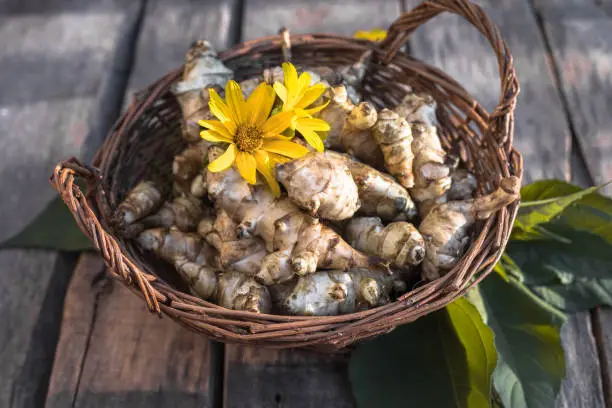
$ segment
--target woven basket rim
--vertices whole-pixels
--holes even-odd
[[[518,200],[489,218],[456,267],[444,277],[412,290],[387,305],[354,313],[335,316],[297,316],[262,314],[230,310],[179,291],[145,271],[114,235],[105,218],[112,214],[112,205],[108,202],[109,188],[105,183],[111,170],[111,152],[117,149],[122,138],[131,132],[140,116],[168,91],[169,86],[181,75],[182,66],[173,70],[145,89],[141,91],[115,125],[93,160],[93,166],[88,166],[73,158],[57,165],[50,180],[74,216],[78,225],[100,251],[112,275],[144,299],[152,312],[165,314],[194,330],[227,342],[247,343],[267,347],[306,347],[324,351],[337,351],[360,339],[380,334],[444,307],[486,277],[501,256],[510,234],[510,230],[518,209]],[[407,64],[422,70],[422,77],[430,81],[445,80],[445,90],[456,97],[453,103],[468,105],[471,98],[474,115],[487,125],[483,138],[489,150],[497,154],[502,165],[499,177],[513,175],[522,178],[522,157],[513,146],[514,111],[519,88],[511,55],[497,29],[479,7],[464,0],[426,1],[411,12],[403,14],[393,23],[385,40],[379,44],[340,35],[319,33],[291,35],[292,48],[342,46],[373,58],[379,64],[386,66],[391,63],[401,67]],[[493,46],[500,64],[502,94],[499,106],[489,115],[456,81],[440,70],[405,54],[400,49],[414,30],[443,11],[449,11],[463,16],[485,35]],[[283,44],[282,36],[269,36],[241,43],[219,54],[223,61],[242,58],[280,49]],[[74,181],[75,177],[85,179],[87,186],[85,194]]]

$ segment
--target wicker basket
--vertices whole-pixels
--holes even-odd
[[[51,180],[84,232],[93,242],[104,258],[110,273],[143,298],[152,312],[165,314],[193,330],[220,341],[278,348],[304,347],[325,351],[340,350],[359,340],[378,335],[444,307],[486,276],[500,257],[508,238],[518,206],[517,201],[477,226],[472,245],[453,270],[442,278],[414,289],[391,304],[353,314],[325,317],[303,317],[259,314],[229,310],[189,295],[169,266],[138,250],[134,243],[115,234],[109,221],[113,210],[128,190],[143,178],[157,178],[169,185],[172,158],[185,145],[180,136],[181,112],[169,88],[182,72],[182,67],[165,76],[140,93],[115,126],[94,159],[92,167],[73,159],[58,164]],[[397,84],[404,84],[432,95],[439,104],[440,132],[445,148],[458,154],[479,180],[479,194],[492,191],[503,176],[522,176],[522,158],[513,147],[514,109],[519,88],[511,55],[499,32],[480,7],[463,0],[439,0],[425,2],[393,23],[385,40],[378,45],[362,40],[325,34],[291,36],[292,61],[298,64],[335,66],[351,64],[367,56],[368,68],[362,91],[365,98],[380,106],[394,107],[402,98],[406,88]],[[501,79],[501,101],[490,115],[455,81],[438,69],[410,57],[400,50],[412,32],[430,19],[445,11],[460,15],[476,27],[489,41],[497,55]],[[282,37],[272,36],[244,43],[221,53],[221,57],[239,80],[258,74],[266,67],[279,65],[283,62]],[[86,194],[75,182],[75,177],[85,181]]]

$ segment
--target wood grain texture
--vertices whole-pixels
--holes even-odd
[[[76,407],[166,407],[170,406],[191,407],[213,407],[210,342],[167,318],[161,319],[148,313],[144,301],[131,293],[118,282],[96,274],[100,261],[85,258],[81,267],[77,270],[66,299],[65,320],[71,322],[63,325],[47,403],[49,407],[63,407],[71,403]],[[136,48],[127,94],[146,85],[182,63],[190,43],[197,39],[208,39],[218,47],[225,47],[231,40],[234,2],[165,1],[150,0],[147,4]]]
[[[571,8],[565,0],[556,0],[551,3],[536,3],[536,7],[542,17],[543,25],[555,59],[562,85],[562,90],[573,126],[580,155],[588,170],[588,184],[598,184],[612,180],[612,119],[609,114],[612,109],[612,39],[610,35],[612,28],[612,10],[611,3],[606,1],[589,2]],[[612,313],[607,307],[592,312],[597,344],[600,346],[599,354],[604,398],[607,406],[612,405],[612,383],[610,370],[612,366]],[[608,187],[601,191],[608,196],[612,195],[612,188]]]
[[[148,85],[168,72],[184,63],[185,52],[194,41],[202,39],[208,40],[219,50],[226,48],[237,41],[236,37],[238,28],[237,13],[237,0],[226,0],[222,1],[210,0],[201,1],[195,0],[149,0],[137,47],[134,65],[128,87],[128,96],[134,91],[141,89]]]
[[[294,408],[319,407],[355,407],[347,375],[347,361],[345,356],[320,355],[296,350],[261,350],[243,346],[226,345],[225,399],[224,408],[261,407],[290,407]],[[285,26],[293,33],[329,32],[351,35],[358,29],[386,28],[400,13],[400,4],[396,1],[328,1],[313,1],[288,2],[255,0],[246,2],[242,27],[243,41],[269,35],[275,35],[280,27]]]
[[[528,1],[505,0],[501,1],[474,1],[483,7],[490,17],[499,27],[513,55],[521,88],[516,111],[515,143],[525,160],[525,182],[546,178],[569,179],[571,174],[571,132],[556,83],[554,71],[540,27]],[[461,82],[485,108],[490,109],[494,107],[499,98],[499,84],[497,64],[485,39],[473,28],[454,16],[440,16],[415,32],[410,43],[411,51],[418,57],[443,69]],[[594,340],[590,332],[590,318],[588,313],[583,313],[571,318],[562,330],[562,340],[566,355],[567,373],[557,403],[557,407],[604,407],[598,357]],[[407,10],[417,4],[417,0],[407,0]]]
[[[226,345],[226,370],[224,408],[272,407],[313,408],[323,407],[346,408],[355,406],[349,384],[347,370],[347,356],[330,356],[295,350],[271,350],[240,346]]]
[[[279,0],[253,0],[245,2],[242,30],[243,40],[249,40],[268,35],[277,35],[279,29],[284,26],[294,33],[326,32],[351,35],[357,30],[368,30],[376,27],[385,28],[389,26],[399,14],[399,2],[395,0],[351,0],[347,1],[337,0],[312,0],[283,2]]]
[[[15,234],[34,218],[56,194],[47,181],[56,163],[72,155],[80,155],[85,151],[89,138],[94,138],[111,125],[105,116],[107,105],[112,99],[112,84],[116,75],[117,52],[125,41],[124,35],[134,24],[139,1],[86,0],[80,1],[48,0],[38,13],[25,2],[4,1],[0,3],[0,134],[0,190],[4,193],[0,208],[0,241]],[[64,295],[74,264],[71,256],[62,256],[50,251],[0,251],[0,314],[2,321],[0,342],[0,407],[26,407],[41,406],[45,398],[58,334]],[[87,11],[87,5],[96,6]]]
[[[76,407],[210,407],[209,342],[166,318],[160,319],[147,311],[143,301],[103,272],[103,263],[97,255],[83,255],[71,281],[66,300],[62,328],[48,394],[46,407],[50,408],[71,406]]]
[[[612,19],[595,6],[589,7],[585,6],[579,15],[575,15],[571,9],[546,7],[541,10],[545,31],[550,42],[554,58],[558,65],[563,94],[566,100],[576,136],[590,174],[595,183],[601,183],[612,180],[612,105],[612,23]],[[607,186],[603,191],[608,195],[612,194],[612,187]]]

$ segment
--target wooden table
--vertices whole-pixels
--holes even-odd
[[[71,155],[89,158],[132,93],[181,63],[186,49],[194,39],[207,38],[220,48],[276,32],[283,24],[296,33],[324,31],[351,35],[355,30],[388,26],[399,14],[415,5],[419,0],[0,0],[0,181],[4,198],[0,203],[0,240],[17,232],[38,213],[54,195],[46,180],[56,162]],[[224,346],[198,337],[166,318],[160,320],[146,311],[144,303],[106,275],[100,258],[90,254],[80,256],[46,251],[14,250],[0,252],[0,407],[336,407],[354,407],[346,374],[346,357],[321,356],[295,351],[268,351],[239,346]],[[522,89],[516,114],[516,143],[525,156],[526,181],[555,177],[586,185],[612,179],[612,2],[608,0],[479,0],[501,28],[515,58]],[[557,406],[576,408],[611,407],[612,312],[603,309],[573,316],[562,330],[568,371]],[[486,108],[492,108],[499,97],[498,69],[489,47],[475,30],[455,17],[439,17],[415,33],[409,45],[412,54],[444,69],[466,86]]]

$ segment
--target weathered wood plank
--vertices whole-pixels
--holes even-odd
[[[347,408],[355,406],[350,388],[347,372],[347,356],[332,356],[315,354],[311,352],[295,350],[272,350],[241,346],[226,345],[225,408],[276,407],[314,408],[319,407]]]
[[[78,269],[67,296],[65,312],[74,323],[63,325],[47,403],[49,407],[62,407],[69,403],[76,407],[110,407],[115,406],[148,407],[154,406],[209,407],[216,404],[211,374],[211,349],[210,342],[167,318],[161,319],[149,314],[143,301],[131,293],[118,282],[101,275],[93,286],[94,268],[90,262]],[[129,84],[131,90],[141,88],[183,62],[185,53],[192,41],[201,38],[209,39],[218,47],[225,47],[232,39],[232,21],[235,2],[211,2],[150,0],[147,4]]]
[[[86,0],[77,2],[60,0],[45,1],[40,14],[34,13],[26,2],[0,2],[0,176],[0,189],[5,193],[0,207],[1,241],[13,235],[33,219],[55,194],[47,180],[56,162],[72,155],[82,155],[86,141],[111,125],[101,114],[112,99],[112,88],[105,86],[116,79],[117,51],[127,39],[124,34],[135,24],[139,1]],[[0,313],[3,327],[0,336],[0,406],[13,407],[41,406],[45,398],[58,334],[64,295],[74,264],[73,257],[42,251],[15,251],[0,251]],[[96,11],[88,11],[86,7],[96,4]]]
[[[228,47],[237,41],[236,37],[239,23],[237,13],[238,0],[211,1],[183,0],[178,1],[160,0],[150,0],[147,5],[145,21],[144,19],[128,89],[128,95],[132,92],[143,88],[184,62],[185,53],[193,41],[204,39],[209,41],[220,50]]]
[[[545,31],[550,42],[554,58],[558,64],[563,94],[567,102],[570,116],[579,145],[592,178],[597,184],[612,180],[612,118],[610,114],[612,107],[612,29],[612,18],[602,12],[599,7],[585,5],[578,16],[572,10],[561,6],[556,8],[546,7],[541,9]],[[612,188],[608,187],[603,191],[608,194],[612,194]]]
[[[609,2],[589,2],[580,5],[572,3],[575,7],[569,7],[568,0],[556,0],[551,3],[537,3],[537,9],[541,14],[545,31],[558,67],[558,74],[561,79],[562,88],[582,159],[588,169],[588,184],[597,184],[612,180],[612,119],[609,112],[612,108],[612,39],[609,34],[612,30],[612,19],[610,13],[612,9]],[[593,320],[597,343],[600,347],[599,354],[602,376],[602,382],[605,401],[608,406],[612,404],[612,372],[612,341],[609,336],[612,331],[612,312],[605,307],[592,312]],[[608,195],[612,195],[612,188],[608,187],[602,191]]]
[[[299,408],[324,406],[335,407],[353,407],[354,403],[347,377],[346,356],[321,355],[293,350],[261,350],[247,346],[226,345],[225,408],[253,407],[277,407],[286,406]],[[269,35],[275,35],[280,27],[285,26],[293,33],[329,32],[351,35],[357,30],[388,26],[399,15],[400,5],[397,1],[318,1],[312,0],[296,2],[265,1],[260,0],[246,2],[242,27],[243,41]]]
[[[209,385],[209,342],[168,319],[160,319],[146,310],[142,300],[104,273],[104,264],[98,256],[86,254],[82,257],[72,279],[67,296],[61,333],[47,400],[47,407],[165,407],[169,406],[194,407],[211,407]]]
[[[276,35],[280,27],[285,26],[293,33],[330,32],[347,35],[351,35],[357,30],[379,27],[384,28],[388,27],[399,14],[399,1],[391,0],[378,1],[374,0],[357,1],[325,0],[321,1],[315,0],[284,2],[278,0],[272,1],[255,0],[246,2],[244,9],[244,21],[242,27],[243,40],[248,40],[268,35]]]
[[[482,6],[500,28],[509,46],[515,61],[521,89],[516,111],[515,142],[525,159],[525,182],[544,178],[570,179],[571,170],[571,132],[555,81],[554,69],[547,51],[546,44],[528,1],[505,0],[501,1],[481,0],[475,2]],[[441,16],[415,32],[410,44],[412,52],[418,57],[440,67],[460,81],[487,109],[493,108],[499,99],[499,84],[497,64],[489,45],[477,31],[454,16]],[[563,344],[566,351],[567,374],[557,403],[558,407],[604,407],[603,401],[598,358],[593,337],[590,333],[590,319],[588,313],[582,313],[571,318],[562,331]],[[416,0],[407,0],[407,10],[420,2]]]

